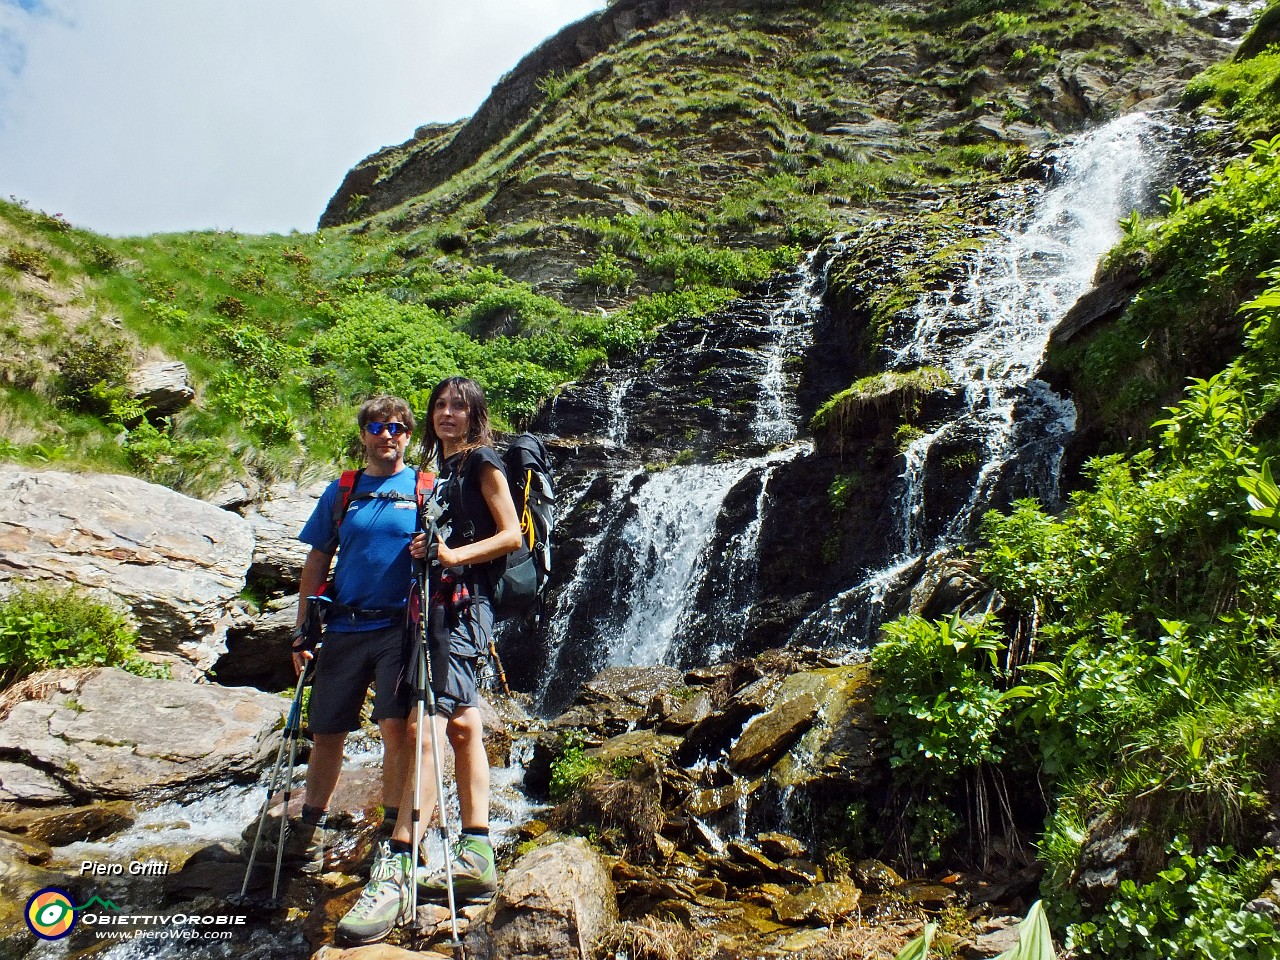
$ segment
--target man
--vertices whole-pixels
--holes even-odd
[[[361,710],[371,682],[375,691],[372,717],[379,727],[384,744],[382,794],[386,824],[394,823],[412,759],[408,725],[412,691],[405,677],[403,649],[404,613],[412,570],[409,548],[417,523],[417,471],[407,466],[404,457],[415,423],[407,403],[396,396],[377,396],[363,403],[357,414],[365,465],[356,478],[344,510],[340,479],[328,485],[298,537],[312,547],[302,568],[296,638],[301,635],[310,597],[322,592],[337,553],[323,642],[318,652],[307,726],[313,738],[301,816],[286,824],[285,858],[300,862],[304,873],[323,870],[328,805],[341,772],[346,734],[359,728]],[[300,673],[313,652],[294,650],[294,669]]]

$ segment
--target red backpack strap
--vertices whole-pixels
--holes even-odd
[[[334,508],[334,531],[335,537],[344,519],[355,489],[364,470],[362,468],[358,470],[344,470],[339,479],[339,489]]]
[[[426,500],[433,490],[436,482],[436,475],[432,472],[421,469],[417,471],[416,488],[416,502],[420,511],[425,505]]]

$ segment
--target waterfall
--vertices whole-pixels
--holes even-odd
[[[609,406],[609,420],[606,433],[606,442],[615,447],[625,447],[627,441],[628,421],[625,405],[625,399],[633,383],[632,379],[628,378],[610,385],[608,400]]]
[[[1058,467],[1065,438],[1074,429],[1075,407],[1034,378],[1052,331],[1076,300],[1090,288],[1099,260],[1120,238],[1119,220],[1131,210],[1148,206],[1151,179],[1163,164],[1165,127],[1149,115],[1126,115],[1082,137],[1060,156],[1054,180],[1035,204],[1031,216],[1004,229],[1000,238],[977,255],[963,281],[924,296],[916,306],[914,328],[890,349],[889,369],[942,367],[964,400],[958,413],[908,445],[897,499],[899,546],[887,564],[808,617],[796,632],[796,639],[814,642],[865,640],[881,621],[873,609],[913,576],[925,555],[971,539],[982,514],[997,503],[1002,490],[1053,504],[1058,498]],[[925,469],[938,442],[961,439],[976,446],[980,466],[965,503],[948,518],[930,517]]]
[[[794,392],[787,376],[786,365],[789,359],[800,357],[812,341],[812,321],[821,309],[826,277],[815,270],[816,251],[809,254],[802,269],[800,282],[795,283],[781,307],[773,312],[766,328],[770,335],[770,346],[765,354],[764,372],[760,380],[760,395],[752,428],[755,438],[766,445],[794,442],[797,434],[794,406]]]
[[[592,417],[604,439],[578,504],[591,506],[574,545],[581,548],[567,583],[559,589],[534,674],[539,708],[549,712],[571,700],[579,684],[606,666],[710,664],[781,642],[860,648],[885,619],[903,610],[929,556],[972,541],[982,514],[1022,496],[1057,502],[1059,465],[1065,440],[1074,429],[1074,406],[1035,378],[1053,328],[1090,285],[1099,260],[1120,239],[1119,219],[1151,204],[1151,184],[1164,164],[1171,130],[1151,116],[1133,113],[1086,134],[1051,158],[1050,182],[970,260],[965,276],[920,298],[903,329],[888,332],[883,366],[900,372],[931,366],[945,370],[950,383],[922,433],[908,444],[894,485],[875,492],[893,516],[886,539],[863,550],[864,566],[850,570],[845,590],[829,582],[796,627],[786,619],[796,604],[774,583],[759,585],[761,537],[794,550],[821,550],[823,543],[789,544],[787,530],[804,526],[785,498],[774,504],[770,483],[779,473],[804,482],[810,450],[802,441],[797,399],[801,369],[821,372],[829,357],[813,355],[826,282],[819,256],[811,255],[795,273],[707,318],[676,322],[634,363],[568,396],[562,416],[577,429]],[[794,583],[797,598],[815,587],[802,578]],[[659,468],[639,465],[646,455],[667,462]],[[817,563],[800,568],[825,575]],[[591,399],[574,410],[572,397]],[[830,469],[817,457],[813,469]]]
[[[633,376],[620,373],[599,391],[604,398],[603,447],[610,453],[636,444],[644,405],[669,401],[670,389],[652,382],[702,350],[719,350],[734,367],[719,374],[733,378],[732,397],[720,391],[707,398],[683,395],[680,402],[727,427],[733,438],[715,432],[720,448],[707,455],[686,451],[674,463],[612,471],[607,465],[593,472],[564,514],[575,513],[588,501],[595,515],[567,582],[557,595],[543,643],[544,664],[537,672],[536,703],[546,711],[566,700],[580,683],[602,667],[662,664],[689,665],[728,656],[745,631],[756,589],[758,539],[768,502],[770,478],[778,467],[811,450],[798,436],[794,398],[800,362],[811,342],[813,319],[819,314],[825,278],[812,254],[792,276],[729,308],[721,319],[688,330],[686,341],[667,345],[670,356],[651,357]]]

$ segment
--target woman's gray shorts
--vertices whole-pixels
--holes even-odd
[[[374,721],[407,718],[412,701],[412,688],[405,679],[404,630],[400,624],[370,631],[348,632],[326,631],[318,653],[314,683],[308,706],[308,728],[312,734],[346,733],[358,729],[360,713],[371,681],[375,689],[373,716]]]
[[[477,675],[479,659],[487,654],[493,632],[493,613],[489,599],[474,595],[471,602],[459,612],[456,618],[441,615],[443,608],[435,608],[432,620],[431,673],[438,711],[446,717],[452,716],[457,710],[478,705]]]

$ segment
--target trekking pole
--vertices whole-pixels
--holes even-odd
[[[298,741],[301,735],[301,716],[303,692],[319,653],[324,614],[329,598],[322,595],[308,598],[308,609],[300,642],[291,648],[291,652],[313,650],[313,656],[305,661],[299,676],[267,787],[267,792],[260,812],[240,893],[230,899],[234,906],[242,906],[248,903],[247,892],[272,801],[278,791],[282,790],[281,819],[271,897],[261,906],[271,911],[279,907],[278,894],[286,827]],[[287,754],[287,764],[282,781],[280,774]]]
[[[422,838],[421,807],[423,725],[428,721],[435,778],[436,798],[452,940],[449,945],[457,957],[463,958],[463,946],[459,936],[456,899],[453,880],[440,745],[436,726],[437,706],[433,684],[429,651],[431,616],[430,567],[436,563],[438,545],[436,528],[434,522],[428,526],[429,545],[426,556],[416,564],[417,570],[411,594],[416,591],[416,612],[412,595],[409,604],[410,616],[416,616],[415,690],[417,726],[416,731],[411,836],[410,908],[414,933],[421,931],[417,915],[418,895],[416,876],[419,844]],[[421,510],[419,516],[419,530],[423,527]]]

